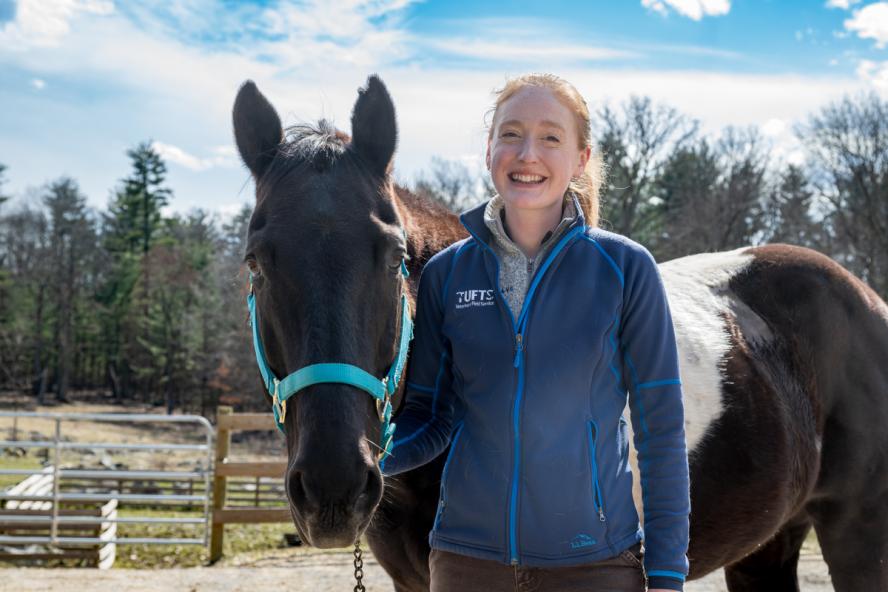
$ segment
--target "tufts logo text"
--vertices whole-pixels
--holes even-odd
[[[456,292],[456,300],[455,309],[461,309],[472,307],[481,307],[494,305],[494,293],[490,288],[485,290],[465,290]]]

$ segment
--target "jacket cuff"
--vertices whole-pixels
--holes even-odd
[[[659,570],[654,570],[647,573],[648,585],[648,589],[655,589],[659,588],[679,591],[683,591],[684,575],[677,572],[666,572]]]

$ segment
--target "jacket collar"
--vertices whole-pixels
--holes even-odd
[[[473,238],[484,245],[488,247],[493,238],[490,230],[484,221],[485,211],[489,202],[489,200],[463,213],[460,217],[460,221]],[[568,198],[573,200],[575,209],[577,214],[566,230],[566,232],[578,226],[585,226],[585,220],[583,211],[577,198],[573,193]]]

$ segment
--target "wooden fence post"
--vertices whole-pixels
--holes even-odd
[[[227,477],[219,474],[218,468],[228,456],[231,438],[231,433],[228,427],[218,427],[217,432],[215,458],[215,466],[213,490],[213,514],[225,507],[227,484]],[[224,524],[213,519],[212,523],[209,560],[211,564],[216,562],[222,555],[224,532]],[[217,410],[217,426],[219,426],[219,417],[233,414],[233,408],[229,406],[219,406]]]

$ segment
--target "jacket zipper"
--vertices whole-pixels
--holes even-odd
[[[593,496],[600,522],[604,523],[606,520],[603,498],[600,487],[596,453],[596,449],[598,430],[597,425],[593,420],[588,421],[588,432],[591,467],[593,491]]]
[[[523,337],[521,332],[517,332],[515,337],[516,341],[516,356],[514,365],[518,371],[518,381],[513,409],[513,434],[514,456],[509,515],[510,561],[512,565],[518,565],[517,536],[517,500],[520,471],[521,452],[520,445],[520,426],[521,404],[523,400],[524,382],[524,361]]]
[[[499,284],[499,261],[492,249],[467,228],[475,240],[491,254],[496,265],[496,273],[495,284],[502,304],[508,313],[515,337],[516,351],[514,366],[518,371],[518,382],[513,407],[513,443],[514,447],[512,480],[510,497],[509,520],[509,552],[510,564],[518,565],[517,534],[517,500],[520,471],[520,425],[521,405],[523,401],[524,373],[524,360],[526,324],[531,302],[537,285],[550,264],[570,241],[586,229],[582,226],[577,226],[568,232],[552,250],[542,265],[537,270],[536,277],[529,288],[517,323]]]

